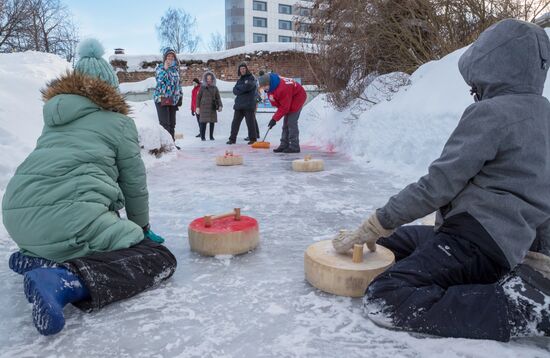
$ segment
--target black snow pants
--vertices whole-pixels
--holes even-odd
[[[164,129],[169,132],[169,133],[174,141],[175,138],[176,113],[177,107],[175,106],[161,106],[161,104],[155,102],[159,122]]]
[[[259,135],[259,130],[255,114],[256,111],[254,107],[253,109],[241,110],[234,110],[234,116],[232,122],[231,129],[231,133],[229,139],[236,142],[237,137],[243,118],[245,118],[246,123],[248,131],[248,136],[249,140],[254,140],[258,139]]]
[[[393,325],[401,329],[439,336],[508,341],[510,336],[507,302],[503,289],[497,282],[509,270],[481,251],[479,246],[470,240],[441,231],[435,232],[433,226],[403,226],[387,238],[380,239],[378,243],[394,252],[397,262],[388,270],[376,278],[367,289],[365,303],[368,310],[370,305],[381,307],[384,315],[391,319]]]
[[[106,252],[100,252],[84,257],[73,259],[63,263],[65,267],[79,276],[89,291],[91,297],[87,300],[78,302],[74,305],[85,311],[91,311],[99,309],[111,303],[131,297],[145,290],[153,287],[172,276],[176,269],[177,263],[176,259],[170,251],[164,246],[148,239],[144,240],[129,248]]]

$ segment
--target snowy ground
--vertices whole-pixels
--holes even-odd
[[[224,151],[231,110],[223,113],[215,142],[201,142],[194,138],[195,128],[190,115],[180,115],[178,128],[185,136],[178,153],[167,156],[165,161],[149,165],[148,176],[151,206],[151,222],[155,231],[165,236],[167,245],[178,258],[178,270],[172,279],[160,287],[123,302],[113,304],[96,313],[85,314],[72,307],[66,309],[66,329],[55,337],[41,337],[32,325],[31,309],[22,292],[22,278],[8,269],[6,264],[0,265],[0,276],[4,289],[0,297],[0,339],[0,357],[102,357],[106,356],[129,357],[404,357],[548,357],[550,349],[549,341],[518,341],[506,344],[495,342],[454,339],[417,338],[406,333],[393,332],[378,328],[362,316],[361,300],[333,296],[314,289],[304,280],[303,255],[306,246],[318,240],[330,238],[339,228],[355,226],[398,189],[388,174],[356,164],[342,154],[326,152],[307,145],[303,151],[325,159],[326,171],[318,173],[296,173],[290,170],[291,160],[304,155],[275,155],[269,151],[249,149],[244,143],[231,147],[245,156],[245,165],[237,167],[217,167],[214,163],[215,155]],[[260,223],[261,243],[256,251],[237,257],[206,258],[190,252],[187,237],[187,226],[193,219],[208,213],[224,212],[234,207],[242,207],[244,214],[255,217]],[[5,262],[14,247],[4,233],[0,233],[0,261]],[[264,129],[269,118],[266,114],[260,120],[260,127]],[[273,143],[280,132],[280,125],[270,137]]]

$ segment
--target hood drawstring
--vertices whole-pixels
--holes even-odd
[[[470,93],[473,97],[475,102],[477,102],[481,101],[481,95],[480,95],[476,86],[472,86],[470,90]]]

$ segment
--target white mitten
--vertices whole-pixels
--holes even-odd
[[[352,232],[345,230],[341,230],[332,241],[334,249],[340,253],[344,253],[351,249],[354,244],[362,244],[366,243],[369,250],[372,251],[376,251],[376,242],[381,237],[386,237],[392,234],[395,230],[390,230],[383,228],[375,214],[373,214],[356,230]]]

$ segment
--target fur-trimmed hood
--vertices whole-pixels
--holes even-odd
[[[103,80],[85,75],[75,71],[68,71],[67,73],[49,82],[45,88],[41,90],[42,95],[42,99],[46,102],[58,95],[67,94],[85,97],[104,110],[120,113],[124,115],[128,115],[130,111],[130,107],[126,102],[123,96],[119,93],[117,89],[113,87]]]
[[[207,71],[203,74],[202,79],[202,86],[205,87],[207,86],[207,83],[206,79],[208,75],[211,75],[213,79],[212,84],[212,86],[216,86],[217,80],[215,74],[211,71]]]

